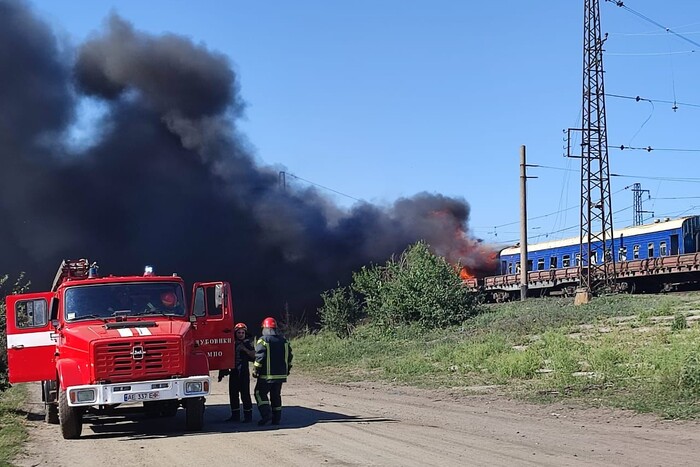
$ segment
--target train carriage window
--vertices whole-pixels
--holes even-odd
[[[515,269],[516,274],[519,273],[520,273],[521,267],[520,262],[516,262]]]
[[[590,259],[590,264],[593,265],[597,264],[597,252],[593,252]]]
[[[533,260],[527,260],[527,271],[533,271]]]
[[[512,274],[513,272],[513,264],[514,263],[510,262],[508,264],[508,274]]]
[[[575,256],[575,265],[576,267],[580,267],[581,265],[581,254],[579,253],[578,252]]]
[[[648,243],[648,258],[653,258],[654,256],[654,243],[650,243],[652,242]]]
[[[612,251],[609,249],[605,249],[604,255],[605,259],[604,261],[611,262],[612,260]]]
[[[634,245],[633,248],[633,259],[639,259],[640,253],[640,245]]]
[[[619,248],[618,257],[618,261],[622,262],[627,260],[627,247],[625,246]]]
[[[670,255],[678,255],[679,253],[679,235],[677,234],[672,234],[670,240]]]
[[[571,260],[570,255],[563,255],[562,260],[562,267],[570,267],[571,263]]]
[[[661,241],[660,243],[659,252],[659,256],[666,256],[668,255],[667,248],[667,244],[665,241]]]
[[[556,256],[552,256],[551,258],[550,256],[550,269],[556,269],[558,266],[558,259]]]
[[[537,261],[537,270],[544,270],[544,262],[545,264],[544,258],[539,258]]]

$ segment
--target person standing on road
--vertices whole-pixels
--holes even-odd
[[[250,391],[250,380],[249,363],[255,359],[255,354],[247,326],[243,323],[237,323],[234,327],[235,341],[235,363],[236,367],[228,372],[229,376],[229,395],[231,415],[226,421],[232,421],[237,422],[242,420],[245,423],[252,421],[252,403]],[[226,372],[219,372],[219,382],[226,374]],[[243,418],[241,418],[240,407],[242,401],[243,409]]]
[[[262,335],[256,343],[253,375],[257,380],[254,391],[261,418],[257,425],[262,426],[271,421],[273,425],[279,425],[281,421],[282,408],[281,391],[282,384],[286,381],[292,367],[292,350],[287,340],[277,332],[277,324],[274,318],[268,317],[262,322]]]

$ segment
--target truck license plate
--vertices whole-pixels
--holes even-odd
[[[145,392],[126,394],[124,396],[124,402],[137,401],[146,401],[159,399],[160,395],[158,391],[152,391],[150,392]]]

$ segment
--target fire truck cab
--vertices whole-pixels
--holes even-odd
[[[59,424],[64,438],[73,439],[81,436],[84,414],[114,413],[117,406],[141,407],[152,416],[175,416],[180,406],[185,408],[186,430],[199,430],[203,427],[205,398],[210,390],[210,370],[234,368],[233,310],[229,283],[224,282],[194,283],[191,304],[186,305],[184,281],[176,275],[158,277],[148,266],[142,276],[98,276],[96,264],[81,260],[63,260],[50,292],[10,295],[6,297],[7,313],[7,338],[9,378],[11,383],[41,382],[47,423]]]

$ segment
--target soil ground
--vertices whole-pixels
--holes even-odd
[[[28,420],[30,439],[23,454],[15,461],[18,466],[172,466],[267,465],[292,466],[325,465],[399,466],[452,465],[614,465],[618,466],[657,465],[697,465],[700,461],[700,422],[663,421],[651,416],[606,409],[581,409],[569,404],[531,405],[493,394],[468,395],[443,391],[388,386],[376,383],[324,384],[302,376],[293,375],[283,389],[284,408],[282,426],[257,427],[257,411],[252,424],[222,422],[229,414],[226,381],[214,384],[207,402],[204,431],[184,433],[184,410],[180,410],[176,418],[147,419],[140,415],[122,416],[86,420],[81,440],[63,440],[58,426],[45,424],[38,384],[31,385]]]

